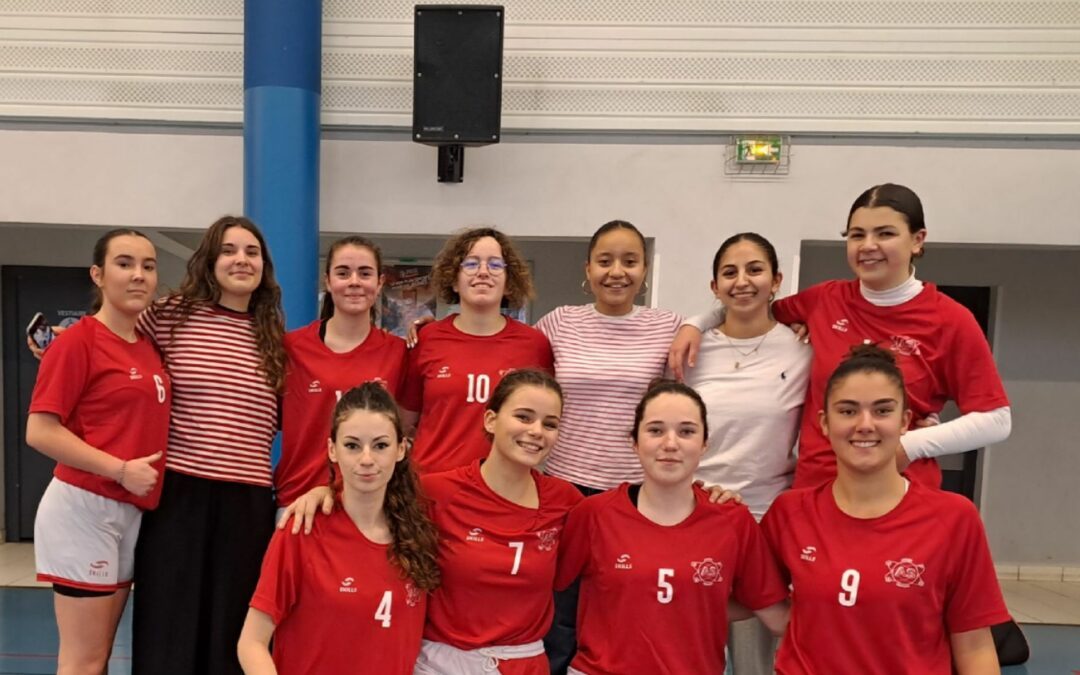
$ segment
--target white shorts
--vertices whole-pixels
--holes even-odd
[[[499,661],[536,657],[545,652],[542,641],[511,646],[492,646],[471,650],[460,650],[448,644],[430,641],[425,638],[412,675],[479,675],[484,674],[499,675]]]
[[[53,478],[42,497],[35,520],[35,555],[38,580],[90,591],[113,591],[130,586],[134,568],[134,551],[142,519],[142,510],[131,504],[104,497]]]

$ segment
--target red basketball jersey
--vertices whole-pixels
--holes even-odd
[[[140,334],[134,343],[127,343],[94,317],[84,317],[58,337],[44,353],[29,408],[29,413],[51,413],[57,415],[64,426],[91,446],[124,460],[130,460],[165,451],[168,443],[171,397],[171,385],[160,355],[150,340]],[[153,464],[160,474],[155,487],[145,497],[137,497],[114,480],[58,463],[54,473],[57,479],[99,495],[147,509],[154,509],[160,500],[165,462],[164,457]]]
[[[954,400],[962,413],[985,412],[1009,405],[987,341],[970,311],[938,290],[934,284],[926,283],[921,293],[908,302],[886,308],[873,305],[861,295],[858,280],[828,281],[773,303],[774,314],[781,323],[805,323],[809,328],[814,354],[806,403],[803,408],[798,460],[793,487],[812,487],[836,477],[836,459],[828,440],[822,433],[817,415],[824,405],[824,390],[828,379],[853,346],[870,342],[891,350],[904,376],[907,395],[914,414],[913,423],[941,410],[948,400]],[[937,488],[941,484],[941,471],[935,459],[915,460],[905,472],[911,479]]]
[[[314,487],[328,483],[327,439],[330,433],[332,410],[344,392],[367,381],[379,381],[392,395],[397,396],[404,377],[407,357],[405,341],[373,326],[365,341],[349,352],[335,353],[326,347],[319,335],[321,321],[317,321],[285,335],[285,346],[289,360],[282,406],[282,452],[274,474],[277,503],[285,507]]]
[[[965,632],[1009,620],[999,587],[981,521],[975,507],[963,497],[912,482],[901,503],[885,516],[871,519],[852,518],[836,506],[831,481],[816,488],[795,490],[782,494],[766,514],[762,524],[768,540],[793,586],[791,621],[777,657],[778,674],[951,675],[950,633]]]
[[[561,546],[557,587],[564,588],[580,575],[581,586],[578,610],[578,651],[572,666],[589,675],[719,673],[724,671],[728,600],[732,597],[749,609],[761,609],[786,599],[787,592],[765,540],[747,507],[734,504],[710,504],[704,490],[695,489],[697,504],[691,515],[675,526],[661,526],[645,518],[630,499],[628,483],[613,490],[588,498],[570,514]]]
[[[491,444],[484,431],[482,422],[485,405],[504,375],[515,369],[536,368],[553,372],[553,357],[547,338],[537,330],[510,318],[500,333],[489,336],[474,336],[462,332],[452,325],[456,314],[424,327],[419,344],[410,353],[408,374],[401,403],[404,408],[421,413],[413,450],[415,465],[420,472],[435,472],[458,468],[488,454]]]
[[[569,510],[583,498],[570,483],[533,471],[539,495],[539,509],[525,508],[496,495],[483,481],[479,460],[456,470],[422,477],[424,493],[433,500],[432,515],[440,534],[439,564],[442,574],[442,585],[431,594],[425,638],[466,650],[495,645],[518,645],[541,640],[550,626],[553,614],[553,587],[560,536]]]
[[[411,675],[420,647],[428,595],[415,587],[387,557],[387,547],[367,540],[339,504],[330,516],[317,518],[310,535],[294,535],[287,531],[276,531],[263,561],[261,575],[250,606],[269,615],[276,625],[273,641],[273,659],[280,673],[349,673],[358,671],[392,675]]]

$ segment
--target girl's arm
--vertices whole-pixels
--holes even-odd
[[[269,615],[257,609],[249,608],[237,646],[237,655],[242,668],[245,675],[277,675],[277,670],[270,653],[269,645],[276,626]]]
[[[990,627],[969,631],[951,634],[950,639],[954,664],[957,675],[999,675],[1001,671]]]
[[[782,637],[786,630],[788,624],[790,612],[788,600],[784,600],[764,608],[753,612],[771,632],[775,637]]]
[[[86,443],[62,424],[58,414],[39,412],[29,414],[27,422],[26,442],[31,447],[61,464],[114,480],[127,490],[138,496],[144,496],[152,490],[158,480],[158,472],[151,464],[162,458],[161,451],[139,458],[125,461]]]

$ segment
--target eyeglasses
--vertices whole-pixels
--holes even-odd
[[[496,276],[502,274],[506,269],[507,265],[505,261],[501,258],[496,257],[490,258],[485,261],[475,257],[466,257],[460,264],[460,269],[467,275],[472,276],[478,273],[482,265],[486,265],[489,274]]]

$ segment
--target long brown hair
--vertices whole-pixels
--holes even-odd
[[[392,539],[388,552],[389,559],[421,590],[432,591],[440,584],[440,572],[437,564],[438,532],[428,516],[427,503],[419,487],[419,480],[412,466],[410,450],[406,450],[404,458],[398,462],[387,485],[383,507]],[[403,430],[399,408],[390,394],[380,383],[370,381],[351,389],[341,397],[334,409],[330,437],[335,443],[339,425],[355,411],[363,410],[385,415],[393,424],[398,443],[403,442]],[[331,463],[331,484],[336,483]]]
[[[239,227],[251,233],[257,240],[261,248],[263,267],[261,282],[250,298],[249,311],[252,315],[257,348],[261,359],[260,370],[269,385],[279,393],[283,388],[287,360],[283,342],[285,330],[280,287],[276,281],[271,256],[264,237],[255,223],[244,217],[226,215],[220,218],[209,227],[202,239],[198,248],[188,261],[186,274],[179,291],[169,299],[174,301],[178,319],[172,328],[173,333],[198,307],[217,304],[220,300],[221,290],[215,277],[214,268],[221,251],[225,232],[230,228]]]

